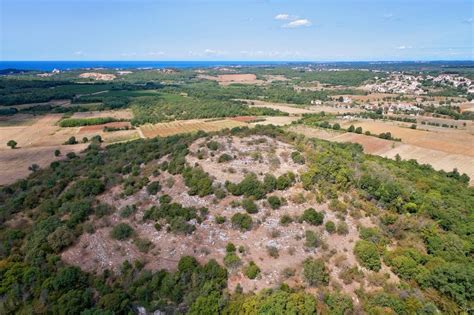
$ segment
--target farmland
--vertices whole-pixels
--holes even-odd
[[[366,153],[377,155],[393,159],[398,155],[403,159],[408,160],[413,159],[422,164],[429,164],[435,169],[449,172],[456,168],[462,173],[466,173],[471,179],[470,184],[474,186],[474,167],[472,151],[472,140],[461,142],[457,144],[449,143],[450,138],[448,134],[439,139],[437,134],[429,134],[430,140],[426,141],[420,141],[416,134],[410,138],[403,134],[398,134],[402,136],[402,143],[388,140],[380,139],[376,137],[353,133],[339,132],[302,126],[291,127],[291,130],[308,136],[335,142],[346,143],[356,143],[361,145]],[[464,137],[472,137],[469,135],[464,135]],[[423,132],[420,136],[422,138]]]
[[[246,124],[236,120],[228,119],[224,119],[210,120],[203,119],[199,120],[195,120],[175,121],[167,123],[149,124],[144,125],[139,128],[143,135],[148,138],[157,137],[155,136],[165,137],[171,135],[182,133],[189,133],[196,132],[200,130],[208,132],[215,131],[226,128],[230,129],[236,127],[245,126]]]

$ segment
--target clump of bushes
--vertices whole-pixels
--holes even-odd
[[[151,195],[155,195],[161,190],[161,186],[159,182],[157,181],[155,181],[151,183],[147,186],[147,192]]]
[[[111,232],[111,237],[117,240],[125,240],[131,237],[132,236],[134,231],[132,227],[125,223],[120,223],[114,227]]]
[[[354,253],[361,265],[371,270],[375,271],[379,271],[381,268],[381,264],[380,255],[378,251],[377,246],[371,242],[363,240],[358,240],[354,248]]]
[[[336,226],[334,222],[332,221],[327,221],[325,224],[325,228],[327,232],[331,234],[335,232],[336,230]]]
[[[314,208],[309,208],[307,209],[306,209],[300,219],[300,220],[312,225],[321,225],[323,222],[324,218],[324,214],[316,211]]]
[[[250,279],[254,279],[259,275],[261,271],[259,267],[252,261],[250,261],[248,265],[248,266],[245,267],[244,271],[244,275],[248,277]]]
[[[303,274],[304,278],[309,285],[312,286],[327,285],[329,282],[329,274],[324,262],[322,259],[315,259],[309,258],[304,261],[303,266]]]
[[[300,152],[296,151],[295,151],[291,153],[291,157],[294,163],[300,164],[304,164],[305,162],[305,160],[303,156]]]
[[[267,198],[267,200],[271,208],[275,210],[276,209],[280,208],[282,204],[282,202],[280,198],[276,196],[271,196]]]
[[[234,227],[239,229],[243,231],[249,231],[252,227],[253,223],[252,219],[248,214],[244,213],[237,213],[232,216],[231,221],[231,222]]]
[[[222,163],[230,161],[234,158],[228,154],[224,153],[225,154],[220,155],[218,159],[218,163]]]
[[[253,200],[246,198],[242,200],[242,206],[246,211],[247,213],[252,214],[258,213],[258,208],[256,204]]]

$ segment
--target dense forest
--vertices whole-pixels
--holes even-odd
[[[227,270],[212,260],[200,266],[193,257],[182,257],[175,272],[146,270],[140,261],[124,262],[120,274],[109,271],[99,274],[89,274],[63,263],[59,256],[62,250],[75,243],[82,233],[91,233],[89,221],[95,217],[105,216],[116,210],[98,201],[97,196],[116,185],[122,185],[132,193],[148,184],[148,192],[155,193],[161,188],[157,184],[149,183],[140,171],[140,166],[170,155],[170,162],[159,166],[172,174],[182,174],[191,194],[205,195],[218,193],[210,184],[208,175],[199,169],[187,167],[184,159],[192,142],[208,134],[199,133],[136,141],[103,147],[100,142],[93,141],[81,156],[70,155],[67,160],[53,162],[50,167],[36,171],[27,178],[0,190],[0,313],[121,314],[136,312],[142,307],[149,311],[160,310],[168,313],[221,314],[314,314],[318,313],[341,314],[355,310],[352,300],[341,292],[324,289],[329,277],[322,260],[309,260],[304,262],[304,275],[308,284],[318,287],[320,294],[316,296],[282,283],[280,287],[253,293],[231,292],[227,290]],[[237,136],[264,135],[297,145],[303,152],[302,156],[294,155],[295,160],[307,164],[308,169],[299,176],[305,189],[319,194],[321,202],[328,201],[338,211],[377,217],[378,227],[360,230],[361,240],[355,245],[355,253],[363,266],[371,270],[379,270],[382,261],[402,280],[398,286],[388,285],[381,291],[357,290],[361,311],[373,314],[399,313],[404,314],[468,313],[473,308],[474,294],[473,234],[474,226],[474,192],[458,172],[437,172],[427,165],[419,165],[414,161],[390,160],[364,154],[358,145],[333,143],[303,137],[272,126],[252,128],[239,128],[220,132]],[[190,219],[206,220],[206,210],[185,208],[163,196],[162,206],[150,210],[148,218],[152,220],[165,219],[171,228],[169,233],[192,233],[188,224]],[[294,174],[261,182],[250,176],[237,185],[228,186],[229,192],[264,198],[268,191],[293,184]],[[113,236],[118,239],[130,237],[131,231],[126,227],[119,227]],[[319,222],[317,214],[308,209],[302,219]],[[19,226],[12,223],[20,215],[29,219]],[[235,219],[235,224],[245,224],[248,214]],[[351,195],[350,199],[339,201],[338,197]]]

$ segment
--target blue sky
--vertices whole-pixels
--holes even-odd
[[[474,0],[324,0],[116,0],[0,0],[0,60],[7,60],[288,60],[331,61],[374,60],[474,60],[474,25],[473,20]]]

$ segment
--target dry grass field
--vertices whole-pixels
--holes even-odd
[[[208,132],[212,131],[216,131],[227,128],[232,128],[242,126],[247,126],[246,123],[231,119],[221,119],[217,120],[201,119],[193,119],[195,120],[175,121],[165,123],[149,124],[138,127],[145,138],[150,138],[158,136],[163,137],[181,133],[187,133],[196,132],[200,130]]]
[[[462,130],[447,128],[437,128],[431,131],[414,129],[409,128],[410,124],[396,122],[364,120],[358,121],[340,121],[342,127],[346,128],[350,125],[357,127],[362,127],[363,131],[369,131],[374,134],[379,134],[385,132],[390,132],[393,137],[402,139],[403,143],[434,150],[445,152],[451,154],[458,154],[470,156],[474,158],[474,135],[466,130]]]
[[[282,111],[290,114],[291,115],[300,115],[310,113],[315,113],[324,112],[337,114],[340,113],[346,113],[351,112],[355,113],[363,111],[356,108],[347,109],[343,108],[336,108],[328,106],[309,106],[311,105],[304,106],[293,104],[283,103],[267,102],[259,100],[246,100],[240,99],[240,101],[244,101],[252,107],[257,107],[261,108],[264,107]]]
[[[74,113],[71,118],[100,118],[111,117],[116,119],[120,119],[129,120],[133,118],[133,114],[131,110],[127,109],[123,109],[125,110],[114,110],[100,111],[78,112]]]
[[[37,164],[41,167],[47,166],[53,161],[63,157],[69,152],[78,152],[84,149],[88,144],[66,145],[62,145],[72,136],[76,137],[77,141],[81,141],[85,137],[90,138],[96,135],[100,135],[105,144],[132,140],[140,137],[138,131],[133,129],[110,132],[103,132],[104,126],[113,126],[117,127],[130,126],[130,122],[121,122],[92,126],[65,128],[61,128],[57,123],[62,118],[62,114],[51,114],[40,116],[36,116],[25,114],[12,115],[14,116],[3,117],[0,121],[0,185],[8,184],[26,176],[29,174],[28,167],[33,164]],[[104,117],[114,116],[117,118],[124,118],[131,113],[126,111],[106,112]],[[79,117],[101,117],[102,113],[98,114],[94,112],[80,113]],[[17,149],[12,150],[7,145],[8,140],[15,140],[17,143]],[[59,157],[55,157],[54,152],[58,148],[63,154]]]
[[[200,75],[197,77],[204,79],[216,81],[221,85],[225,86],[228,85],[237,83],[240,84],[262,84],[265,82],[261,80],[258,80],[256,75],[254,74],[223,74],[221,75],[216,76],[204,75]]]
[[[72,152],[78,153],[86,148],[87,144],[76,144],[78,145],[56,146],[48,146],[24,148],[11,150],[11,149],[0,150],[0,186],[10,184],[19,179],[27,177],[30,173],[28,169],[32,164],[36,164],[43,168],[48,166],[53,161],[65,158],[67,153]],[[54,157],[54,152],[57,148],[61,151],[61,155],[58,157]]]
[[[381,139],[376,137],[353,133],[337,132],[330,130],[320,129],[303,126],[294,126],[289,129],[307,136],[337,142],[345,142],[358,143],[364,148],[364,152],[389,158],[394,158],[398,153],[402,159],[414,159],[423,164],[428,164],[432,165],[434,169],[440,170],[451,171],[456,167],[461,173],[465,173],[471,178],[470,185],[474,185],[474,159],[473,155],[465,154],[459,154],[452,152],[447,152],[448,146],[443,147],[444,151],[440,150],[435,147],[431,148],[414,144],[403,142],[399,142]],[[474,142],[471,137],[471,140],[466,140],[465,147],[470,147],[472,151]]]

